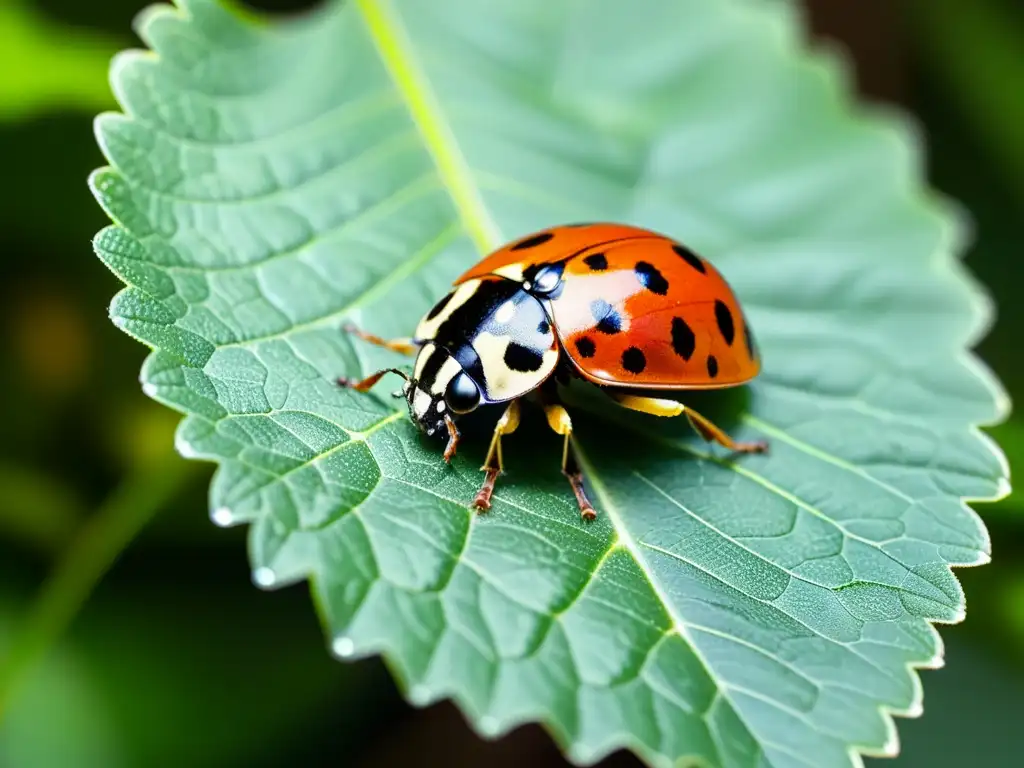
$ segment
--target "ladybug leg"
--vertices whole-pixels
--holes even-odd
[[[347,324],[341,329],[346,333],[353,335],[371,344],[391,350],[402,354],[411,355],[415,354],[419,346],[412,338],[403,338],[388,340],[361,330],[353,324]]]
[[[446,463],[450,463],[456,452],[461,435],[453,419],[446,413],[444,419],[448,435],[448,440],[444,452],[443,457]]]
[[[545,404],[544,409],[549,426],[557,433],[564,436],[562,463],[562,471],[571,485],[583,519],[592,520],[596,518],[596,512],[586,495],[583,485],[583,479],[572,444],[572,424],[570,416],[561,404]]]
[[[511,434],[518,428],[520,421],[520,408],[517,400],[512,400],[496,424],[486,459],[481,469],[486,473],[484,481],[473,502],[472,506],[481,512],[489,510],[495,482],[498,474],[504,471],[501,439],[503,435]]]
[[[393,368],[389,368],[377,372],[361,380],[356,381],[343,376],[336,379],[338,385],[345,388],[349,388],[361,392],[369,391],[386,373],[395,373],[408,381],[408,375],[403,371]]]
[[[644,397],[616,393],[611,396],[623,407],[657,416],[670,417],[685,414],[692,427],[708,442],[716,442],[730,451],[740,453],[761,453],[767,451],[768,445],[765,441],[751,442],[735,441],[719,427],[702,415],[678,402],[672,400]]]
[[[705,417],[686,407],[685,412],[692,427],[708,442],[717,442],[731,452],[742,453],[763,453],[768,451],[768,443],[764,441],[746,442],[735,441],[719,427]]]

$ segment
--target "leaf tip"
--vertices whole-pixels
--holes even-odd
[[[111,60],[108,76],[108,80],[117,103],[124,108],[128,101],[126,85],[130,80],[130,69],[142,61],[155,61],[159,58],[157,54],[151,50],[142,48],[129,48],[116,52]]]
[[[923,713],[923,701],[921,697],[917,697],[903,714],[902,716],[909,718],[919,718]]]
[[[979,551],[977,559],[968,566],[977,566],[986,565],[991,562],[991,555],[989,551]],[[965,613],[961,616],[961,620],[965,617]]]
[[[99,201],[106,190],[114,170],[109,166],[102,166],[91,171],[87,178],[88,188]]]
[[[890,719],[887,724],[887,735],[885,741],[880,749],[880,756],[892,758],[898,756],[901,748],[898,732],[893,721]]]
[[[127,332],[127,320],[122,316],[114,312],[112,306],[109,316],[112,323],[121,330]]]
[[[497,738],[501,733],[500,722],[494,716],[485,715],[478,720],[477,725],[477,730],[480,735],[486,738],[491,739]]]
[[[136,13],[131,26],[140,39],[148,42],[148,31],[153,22],[163,16],[169,16],[181,19],[187,18],[187,13],[179,2],[154,2],[144,7]]]
[[[174,443],[175,449],[183,458],[190,459],[198,458],[199,454],[191,444],[179,432],[175,432]],[[150,382],[144,382],[142,388],[145,395],[156,400],[158,392],[157,387]],[[214,522],[218,522],[215,518]]]

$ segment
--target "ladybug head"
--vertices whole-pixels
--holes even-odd
[[[403,386],[402,394],[407,401],[411,417],[421,431],[429,436],[447,434],[445,421],[446,417],[454,419],[477,408],[482,400],[481,388],[448,351],[429,342],[422,347],[417,357],[413,377],[408,379]]]

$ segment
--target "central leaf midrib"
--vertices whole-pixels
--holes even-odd
[[[452,129],[416,56],[413,46],[399,17],[390,7],[390,0],[357,0],[355,4],[363,18],[368,34],[419,132],[452,201],[462,225],[482,257],[502,244],[501,232],[486,206]]]
[[[593,465],[581,451],[579,457],[581,466],[591,482],[595,496],[599,499],[602,510],[609,518],[618,535],[619,545],[627,551],[648,583],[651,589],[671,620],[673,629],[692,651],[716,687],[717,692],[729,705],[735,715],[758,744],[763,743],[728,694],[728,686],[723,684],[712,665],[690,636],[688,623],[678,615],[655,576],[646,566],[644,559],[640,555],[638,543],[625,526],[617,507],[613,502],[603,483],[599,480]],[[714,739],[716,750],[721,752],[721,745]]]

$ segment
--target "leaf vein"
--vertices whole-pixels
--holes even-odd
[[[357,0],[355,6],[361,12],[369,35],[389,72],[437,166],[438,172],[449,190],[462,223],[481,254],[490,252],[502,242],[501,232],[486,208],[451,129],[415,56],[412,45],[397,14],[393,12],[389,0]]]

